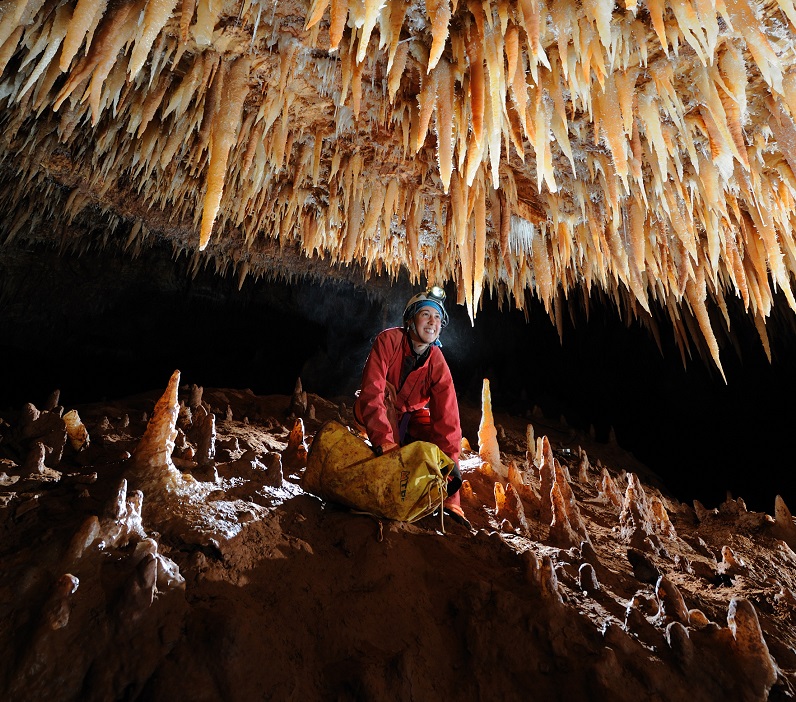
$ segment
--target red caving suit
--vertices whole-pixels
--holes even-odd
[[[457,399],[449,367],[440,349],[433,345],[424,363],[410,372],[401,387],[400,382],[403,365],[412,352],[407,334],[401,327],[384,330],[376,337],[364,368],[360,393],[354,407],[356,419],[365,427],[371,443],[375,446],[390,442],[400,445],[399,426],[405,413],[409,413],[408,432],[413,439],[434,443],[458,465],[462,437]]]

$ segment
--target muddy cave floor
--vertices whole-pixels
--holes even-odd
[[[634,700],[792,699],[796,683],[796,525],[783,502],[771,515],[748,511],[740,497],[717,505],[686,504],[670,498],[656,476],[614,444],[598,444],[569,428],[540,419],[495,415],[502,464],[511,467],[508,479],[498,477],[473,449],[462,452],[463,506],[473,529],[431,516],[409,525],[358,515],[301,490],[302,448],[289,440],[296,413],[302,416],[305,445],[329,418],[351,423],[350,408],[317,396],[256,396],[247,390],[205,389],[184,385],[165,411],[177,429],[175,446],[146,428],[166,420],[153,409],[163,391],[75,408],[91,441],[79,447],[81,433],[64,429],[69,407],[53,396],[39,408],[0,414],[0,656],[0,699],[393,700],[457,699]],[[482,408],[462,406],[463,432],[475,449]],[[144,466],[140,446],[148,442],[155,459]],[[527,427],[530,421],[537,435],[529,453]]]

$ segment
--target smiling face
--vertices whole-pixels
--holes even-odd
[[[413,318],[413,333],[419,343],[427,345],[436,341],[440,334],[442,321],[441,316],[438,310],[429,306],[420,309]]]

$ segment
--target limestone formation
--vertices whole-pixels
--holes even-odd
[[[170,379],[166,390],[156,404],[152,418],[148,423],[145,433],[132,454],[132,459],[135,470],[136,480],[143,486],[161,486],[172,489],[181,483],[181,477],[171,459],[177,433],[176,424],[179,411],[178,394],[180,374],[179,370],[175,370]]]
[[[599,591],[600,587],[594,567],[589,563],[583,563],[579,568],[578,573],[580,588],[586,592],[594,592]]]
[[[526,428],[526,460],[529,466],[534,465],[536,458],[536,442],[534,434],[534,429],[533,425],[529,423]]]
[[[793,518],[791,513],[781,496],[777,495],[775,499],[775,508],[774,512],[775,520],[775,524],[773,530],[779,538],[786,542],[791,548],[796,550],[796,523]]]
[[[41,441],[37,441],[32,446],[25,460],[22,470],[23,474],[27,476],[34,476],[42,474],[45,472],[46,447]]]
[[[741,673],[745,679],[745,686],[755,698],[764,700],[777,678],[778,670],[776,663],[771,656],[763,634],[755,608],[747,599],[733,598],[730,603],[727,617],[728,625],[734,639],[734,648],[739,657],[742,668]]]
[[[587,453],[580,447],[578,447],[578,481],[582,484],[588,483],[591,479],[590,472],[591,467],[589,461]]]
[[[533,507],[538,508],[540,500],[526,475],[518,468],[517,463],[513,460],[508,460],[508,482],[520,498],[526,501]]]
[[[488,463],[496,473],[505,479],[508,475],[508,471],[501,461],[500,452],[497,437],[497,432],[494,421],[491,402],[491,393],[489,380],[485,378],[483,381],[481,401],[481,419],[478,431],[479,454],[482,460]]]
[[[599,494],[597,499],[604,504],[609,504],[621,511],[623,504],[623,498],[613,478],[604,466],[601,473]]]
[[[667,642],[675,656],[681,665],[687,667],[692,663],[695,654],[694,649],[694,645],[689,636],[688,630],[684,624],[679,621],[672,621],[667,626],[665,632]]]
[[[63,415],[63,420],[66,426],[67,435],[71,446],[73,450],[78,451],[90,445],[90,438],[87,429],[81,420],[77,411],[73,409]]]
[[[305,434],[304,423],[299,415],[295,421],[288,437],[288,444],[282,455],[282,465],[289,470],[295,470],[306,467],[307,461],[308,449],[305,439]]]
[[[637,548],[643,548],[644,540],[650,537],[657,542],[659,535],[668,538],[676,538],[676,533],[663,503],[655,496],[648,497],[637,475],[630,473],[628,477],[628,486],[626,490],[619,519],[622,537]]]
[[[215,413],[203,411],[197,415],[194,423],[196,439],[196,459],[199,466],[204,467],[212,464],[215,458],[216,450],[216,428]]]
[[[287,411],[288,416],[292,416],[300,418],[304,417],[306,415],[308,406],[307,393],[303,390],[302,385],[301,378],[297,378],[297,379],[291,401]]]
[[[554,480],[549,497],[551,505],[552,517],[550,532],[550,538],[559,545],[566,546],[579,546],[582,541],[590,539],[586,526],[582,518],[573,492],[559,463],[554,458]]]
[[[193,383],[189,388],[189,397],[187,407],[191,410],[195,410],[202,405],[203,393],[203,387]]]
[[[550,556],[546,555],[541,558],[541,563],[537,571],[539,583],[542,589],[542,593],[545,598],[553,603],[560,603],[563,601],[559,587],[554,565]]]
[[[44,606],[44,617],[47,623],[52,630],[56,630],[61,629],[68,625],[73,603],[72,597],[78,589],[79,583],[79,579],[71,574],[64,574],[58,579],[48,600]]]
[[[496,509],[496,516],[499,521],[505,520],[514,527],[519,529],[521,533],[527,535],[531,532],[522,501],[511,483],[507,484],[505,488],[499,481],[494,484],[494,490]]]
[[[682,623],[688,623],[688,609],[679,588],[666,576],[661,576],[658,580],[656,585],[655,592],[659,607],[657,617],[662,622],[676,621]]]
[[[547,435],[539,438],[541,443],[540,449],[537,453],[540,458],[540,467],[539,465],[540,477],[541,511],[540,518],[544,523],[548,523],[552,520],[553,516],[551,497],[551,492],[555,478],[555,469],[553,453]]]

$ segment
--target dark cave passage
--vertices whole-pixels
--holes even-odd
[[[161,387],[175,368],[181,369],[184,381],[211,387],[251,388],[256,394],[289,394],[300,375],[306,390],[327,397],[352,397],[374,333],[399,322],[404,303],[414,289],[405,281],[366,292],[347,283],[285,283],[247,280],[238,292],[237,280],[203,271],[192,279],[186,265],[153,248],[134,261],[105,253],[58,257],[55,252],[6,247],[0,256],[0,409],[16,410],[25,402],[41,403],[57,387],[67,405],[115,398]],[[676,498],[717,506],[729,491],[753,509],[773,513],[774,495],[781,494],[792,509],[796,495],[788,476],[791,460],[788,442],[794,415],[788,403],[796,394],[796,370],[790,362],[796,345],[790,313],[779,312],[769,325],[774,361],[769,365],[752,324],[740,314],[733,320],[734,346],[726,342],[721,354],[727,385],[715,369],[695,356],[684,368],[670,328],[661,325],[663,356],[649,332],[637,323],[625,324],[612,304],[592,300],[588,320],[581,309],[564,324],[563,344],[542,305],[533,301],[527,323],[523,312],[498,308],[496,301],[487,296],[472,328],[464,308],[450,305],[452,322],[441,338],[461,399],[479,403],[482,378],[490,378],[494,408],[522,416],[537,404],[551,421],[563,414],[570,425],[585,432],[593,425],[598,440],[605,441],[612,426],[620,445],[659,474]]]

